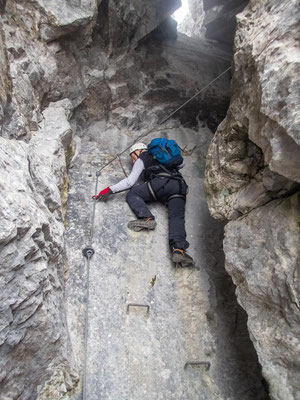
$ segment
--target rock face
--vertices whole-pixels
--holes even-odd
[[[83,244],[94,244],[98,255],[94,258],[91,273],[91,308],[86,308],[91,319],[87,364],[89,370],[90,398],[98,398],[99,393],[116,398],[161,398],[257,400],[267,399],[255,353],[246,329],[246,315],[236,302],[231,281],[224,269],[221,244],[223,225],[209,218],[202,186],[205,164],[205,154],[215,128],[224,117],[229,103],[229,74],[224,75],[174,116],[163,129],[158,123],[229,67],[232,57],[218,45],[187,38],[176,33],[176,24],[168,17],[181,1],[86,0],[80,1],[8,0],[0,2],[0,29],[1,213],[3,224],[0,235],[0,313],[0,400],[81,399],[86,298],[86,266],[81,252]],[[139,237],[128,232],[124,225],[130,216],[125,202],[112,202],[105,214],[97,207],[95,237],[91,238],[92,196],[95,189],[93,174],[115,155],[152,128],[152,136],[174,135],[182,145],[187,162],[186,176],[192,183],[190,207],[187,212],[192,253],[202,268],[196,271],[176,271],[170,264],[167,254],[165,209],[156,208],[162,223],[155,236]],[[217,175],[212,152],[216,149],[221,165],[228,154],[215,144],[222,141],[218,132],[209,154],[207,179],[217,195],[210,197],[218,206],[212,214],[224,217],[238,215],[276,197],[289,194],[295,190],[295,169],[289,170],[293,157],[279,170],[274,153],[265,151],[264,110],[254,102],[245,103],[257,84],[261,88],[262,64],[268,65],[261,42],[256,49],[258,69],[247,67],[247,84],[241,93],[234,94],[232,103],[239,101],[228,115],[245,116],[232,122],[227,118],[218,131],[223,129],[232,152],[229,174]],[[148,321],[130,320],[124,315],[124,301],[152,301],[154,319]],[[296,30],[297,3],[291,2],[296,10],[280,29],[273,21],[266,25],[270,36],[273,29],[290,43]],[[120,179],[120,161],[128,168],[123,154],[117,164],[112,164],[99,178],[98,187]],[[238,57],[248,57],[250,50],[245,34],[237,37],[236,73],[235,82],[244,72]],[[286,103],[284,128],[291,139],[296,126],[290,106],[296,102],[293,94],[280,99]],[[184,370],[184,361],[210,361],[210,371]],[[256,18],[262,25],[264,6],[250,5],[249,22]],[[256,116],[263,133],[261,143],[254,130]],[[258,351],[263,367],[268,372],[262,345]],[[148,283],[157,274],[157,285],[154,290]],[[282,12],[279,5],[270,8],[269,13]],[[288,91],[297,86],[283,74],[289,85]],[[240,20],[241,29],[247,29],[244,15]],[[291,69],[297,55],[295,51],[289,60]],[[124,334],[119,342],[113,342],[118,333]],[[276,42],[276,38],[272,38],[270,58]],[[147,392],[143,378],[153,390]],[[235,202],[234,195],[241,196],[243,201]],[[280,137],[276,128],[271,139]],[[69,192],[69,207],[66,215],[66,203]],[[67,225],[67,250],[64,234]],[[272,384],[272,372],[266,375]],[[297,384],[291,383],[288,394]],[[251,24],[251,37],[256,34]],[[111,375],[106,365],[113,366]]]
[[[159,117],[157,122],[162,121],[164,117],[175,110],[188,100],[198,91],[206,86],[216,77],[230,67],[230,58],[225,52],[206,43],[199,43],[180,34],[176,41],[170,40],[162,43],[156,40],[156,31],[153,38],[149,38],[138,47],[135,57],[135,64],[138,71],[142,76],[143,87],[134,100],[134,104],[142,104]],[[216,127],[227,109],[229,97],[228,85],[231,73],[226,73],[203,93],[176,114],[181,123],[193,126],[206,124],[212,129]],[[189,59],[189,64],[185,61]]]
[[[67,103],[50,105],[44,112],[44,127],[35,134],[29,144],[1,138],[1,215],[2,225],[0,242],[1,248],[0,258],[1,270],[0,278],[1,286],[1,330],[0,343],[1,399],[11,399],[20,398],[25,399],[36,398],[38,387],[48,379],[51,388],[47,393],[57,393],[58,398],[73,386],[77,379],[74,373],[69,352],[69,343],[65,340],[67,332],[63,306],[64,286],[64,276],[66,272],[64,242],[63,236],[64,230],[61,208],[61,196],[66,178],[66,161],[65,152],[70,144],[71,130],[66,115]]]
[[[168,1],[153,0],[145,2],[128,0],[120,2],[113,0],[102,0],[100,4],[96,29],[95,32],[99,32],[102,42],[105,37],[104,45],[109,44],[109,51],[114,52],[119,48],[130,44],[135,45],[140,40],[156,28],[171,14],[181,5],[181,0],[166,0]]]
[[[0,57],[0,72],[1,76],[0,83],[0,122],[2,127],[3,125],[5,114],[5,112],[11,91],[11,82],[9,72],[7,56],[6,52],[2,50]],[[2,25],[2,21],[0,21],[0,48],[3,49],[5,48],[4,43],[4,34]]]
[[[61,3],[57,2],[42,0],[28,1],[25,6],[22,1],[14,1],[17,10],[20,16],[23,21],[30,19],[31,21],[30,27],[34,33],[44,41],[49,42],[55,40],[64,35],[72,33],[81,30],[83,34],[91,30],[95,21],[95,17],[97,13],[97,0],[86,0],[66,2],[63,7]]]
[[[298,23],[300,11],[298,2],[282,2],[276,6],[265,2],[251,2],[248,7],[238,18],[238,28],[235,44],[236,49],[234,59],[235,71],[232,83],[232,99],[226,119],[222,122],[214,139],[208,155],[208,165],[206,175],[208,201],[212,216],[230,219],[270,200],[296,189],[297,185],[293,181],[300,182],[299,169],[300,148],[299,143],[299,103],[298,76],[300,57],[298,46],[299,27]],[[264,41],[268,36],[268,43]]]
[[[203,38],[204,36],[203,24],[205,13],[203,7],[203,0],[199,1],[195,0],[188,0],[188,12],[183,21],[179,24],[178,29],[179,31],[188,36],[191,37]]]
[[[186,208],[186,225],[190,242],[189,253],[196,259],[197,269],[174,268],[169,258],[167,231],[167,209],[161,204],[149,204],[158,224],[154,232],[131,232],[126,226],[134,217],[125,200],[125,193],[116,195],[107,203],[95,202],[94,226],[92,238],[90,234],[93,217],[93,204],[90,199],[91,194],[123,178],[124,174],[117,159],[103,170],[97,181],[96,173],[118,152],[129,146],[134,139],[133,134],[147,133],[147,127],[138,132],[116,127],[115,123],[94,122],[80,139],[80,150],[72,162],[66,236],[70,263],[73,267],[66,287],[68,319],[73,346],[78,364],[82,366],[85,354],[86,360],[86,396],[89,400],[106,399],[162,399],[210,400],[221,399],[248,400],[267,399],[258,370],[257,360],[246,329],[246,315],[236,302],[232,281],[224,269],[222,247],[223,225],[209,216],[203,188],[204,158],[213,133],[206,127],[194,129],[182,127],[177,120],[170,120],[160,128],[162,135],[176,139],[184,150],[185,166],[182,172],[190,187]],[[90,262],[87,353],[84,354],[84,330],[83,324],[85,309],[87,265],[82,256],[81,250],[89,242],[96,251]],[[187,361],[210,362],[210,369],[185,367]],[[145,308],[133,307],[126,313],[128,303],[150,305],[149,317],[145,316]],[[124,169],[127,173],[131,168],[127,152],[120,157]],[[149,142],[159,132],[153,132],[142,140]],[[74,400],[81,399],[81,392],[77,391]]]
[[[299,351],[299,341],[297,333],[299,329],[299,187],[299,163],[300,157],[299,136],[299,74],[300,56],[298,43],[300,10],[299,2],[293,1],[274,2],[270,1],[251,1],[242,14],[238,15],[238,23],[235,41],[234,70],[231,103],[225,120],[220,124],[208,152],[206,174],[206,193],[211,214],[218,219],[236,220],[227,223],[224,244],[227,269],[236,284],[238,300],[248,314],[249,331],[262,367],[262,371],[270,386],[271,399],[299,399],[299,366],[295,358]]]
[[[167,96],[163,101],[157,91],[155,100],[151,100],[153,91],[162,85],[159,79],[153,84],[149,67],[143,66],[145,72],[139,71],[134,62],[141,66],[144,62],[140,55],[126,54],[127,50],[134,51],[139,39],[157,27],[156,38],[176,37],[169,21],[163,22],[179,3],[175,1],[130,4],[125,1],[116,5],[113,1],[97,1],[69,2],[64,8],[60,2],[33,1],[9,1],[0,3],[2,14],[0,28],[0,65],[1,175],[1,207],[2,226],[0,242],[1,283],[0,350],[0,399],[60,399],[75,388],[78,377],[67,330],[64,302],[65,281],[69,273],[64,240],[65,211],[68,182],[67,170],[74,151],[72,139],[77,128],[79,132],[94,119],[108,119],[127,128],[132,124],[137,129],[168,113]],[[169,97],[176,103],[180,86],[175,74],[168,83]],[[228,76],[220,84],[223,99],[228,99]],[[137,111],[130,111],[129,100],[135,97],[135,105],[144,97],[144,101]],[[186,99],[194,88],[190,82],[190,90],[183,90],[178,102]],[[143,119],[141,115],[147,115],[150,106],[155,110],[150,117]],[[191,70],[186,70],[185,82],[192,78]],[[215,64],[222,69],[227,60]],[[208,75],[200,84],[212,78]],[[107,23],[101,26],[102,16]],[[177,83],[172,91],[173,81]]]
[[[233,39],[236,26],[236,15],[244,9],[249,0],[213,0],[215,1],[207,0],[188,0],[189,12],[185,18],[179,26],[180,32],[192,37],[204,38],[217,42],[224,47],[230,52],[232,51]]]
[[[234,34],[236,26],[236,15],[242,11],[245,7],[248,4],[249,0],[216,0],[212,1],[208,0],[203,0],[203,6],[205,14],[204,24],[203,28],[205,32],[205,37],[211,40],[215,40],[221,43],[229,45],[231,47],[233,43]]]
[[[283,400],[300,398],[300,385],[299,381],[300,369],[298,360],[300,344],[299,336],[300,312],[300,282],[299,271],[300,242],[299,238],[300,224],[300,195],[298,193],[287,199],[274,200],[267,205],[252,211],[246,216],[229,223],[226,228],[226,235],[224,243],[224,248],[226,255],[226,268],[237,287],[237,293],[239,301],[248,314],[248,328],[262,366],[264,375],[270,386],[270,392],[271,398]]]

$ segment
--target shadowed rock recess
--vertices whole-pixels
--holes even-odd
[[[0,172],[1,220],[0,243],[0,400],[99,400],[197,400],[234,400],[299,399],[299,224],[299,79],[299,5],[297,1],[251,1],[238,18],[235,46],[231,49],[235,28],[235,15],[245,7],[246,1],[191,1],[193,15],[191,38],[177,32],[176,23],[170,16],[180,5],[180,0],[56,0],[0,0]],[[155,232],[132,232],[126,228],[133,215],[125,201],[125,193],[116,195],[107,203],[93,203],[91,195],[123,178],[131,169],[126,149],[138,139],[147,143],[156,136],[175,138],[180,145],[185,159],[184,175],[190,188],[186,206],[186,226],[190,245],[189,252],[196,262],[195,269],[176,268],[171,263],[168,245],[166,208],[160,204],[151,206],[158,222]],[[164,123],[160,124],[167,116],[231,66],[234,49],[233,67]],[[89,245],[96,252],[88,262],[81,251]],[[149,316],[143,308],[127,307],[131,302],[149,306]],[[210,214],[217,219],[231,220],[226,226],[223,252],[224,222],[213,219]],[[187,363],[201,362],[197,367]]]
[[[237,287],[238,301],[247,312],[249,333],[257,352],[264,376],[269,384],[271,399],[300,399],[299,333],[299,296],[300,292],[299,269],[299,240],[300,138],[299,125],[300,109],[299,73],[300,63],[299,40],[300,3],[296,1],[251,1],[244,11],[239,14],[235,39],[234,72],[231,87],[231,103],[226,117],[219,127],[213,139],[207,156],[206,179],[206,191],[210,212],[215,218],[231,220],[226,227],[225,242],[226,268]]]

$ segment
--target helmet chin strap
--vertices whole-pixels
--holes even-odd
[[[138,149],[136,150],[130,154],[134,154],[137,158],[138,159],[142,153],[146,151],[145,149]],[[139,155],[135,152],[137,151],[140,150],[140,154]]]

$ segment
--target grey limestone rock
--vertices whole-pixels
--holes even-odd
[[[36,36],[30,12],[22,14],[23,8],[19,9],[17,4],[8,1],[5,15],[3,16],[4,38],[2,45],[3,54],[7,53],[7,57],[9,65],[8,75],[11,79],[10,89],[6,93],[10,95],[3,123],[1,135],[8,138],[16,138],[29,141],[32,133],[37,131],[40,123],[43,118],[42,112],[51,102],[55,102],[64,98],[69,98],[74,106],[78,106],[84,97],[85,88],[82,79],[80,67],[75,59],[76,47],[72,50],[69,46],[54,42],[47,44],[42,41]]]
[[[186,36],[194,37],[203,38],[203,23],[205,14],[203,7],[203,0],[200,1],[196,0],[188,0],[188,12],[183,21],[179,24],[178,29],[181,33],[188,35]]]
[[[248,336],[245,323],[245,313],[239,308],[233,295],[232,281],[225,272],[222,248],[223,225],[209,216],[202,184],[205,164],[204,157],[213,133],[206,127],[195,129],[184,128],[175,120],[170,120],[158,134],[176,139],[184,150],[185,166],[182,172],[190,188],[186,206],[186,226],[190,246],[188,251],[196,262],[196,269],[175,268],[170,259],[167,231],[168,222],[166,206],[157,203],[149,205],[156,218],[157,228],[150,232],[133,232],[127,228],[128,222],[135,218],[126,201],[125,193],[116,194],[106,202],[92,202],[91,195],[109,185],[117,182],[124,177],[118,158],[103,170],[102,167],[118,153],[130,145],[139,134],[149,132],[149,127],[137,132],[100,121],[89,126],[88,130],[81,140],[80,150],[72,165],[70,176],[71,187],[67,214],[68,220],[66,235],[69,258],[73,267],[66,288],[66,302],[68,321],[75,357],[82,369],[86,358],[86,398],[90,400],[106,399],[161,400],[181,399],[190,400],[250,400],[267,399],[260,380],[256,356]],[[82,255],[82,248],[91,244],[95,251],[89,265]],[[187,361],[210,362],[210,368],[185,366]],[[126,151],[120,158],[126,173],[132,168]],[[133,307],[126,313],[128,303],[149,304],[150,310],[147,318],[145,308]],[[85,311],[88,315],[88,330],[87,351],[84,355]],[[143,139],[147,144],[159,132],[153,132]],[[79,387],[72,400],[82,399]],[[87,308],[86,303],[88,286],[89,290],[89,302]],[[96,179],[96,172],[101,169],[101,174]]]
[[[69,340],[65,317],[64,298],[65,280],[68,274],[68,265],[64,245],[64,219],[63,208],[68,187],[67,166],[72,155],[71,141],[73,136],[70,121],[73,109],[86,98],[90,115],[107,116],[99,112],[99,104],[103,104],[106,113],[109,108],[109,94],[113,87],[103,94],[103,80],[107,66],[107,55],[102,51],[87,59],[82,40],[76,41],[76,32],[83,35],[88,42],[94,18],[93,2],[81,2],[81,6],[87,6],[84,11],[78,2],[69,2],[64,10],[59,2],[27,1],[8,1],[2,20],[4,28],[0,38],[1,54],[0,62],[1,76],[1,119],[2,124],[0,154],[1,166],[1,186],[0,281],[1,286],[0,347],[0,399],[60,399],[73,389],[78,379]],[[164,8],[156,14],[154,20],[162,21],[177,2],[170,1],[163,4],[157,3],[157,9]],[[125,96],[117,84],[115,99]],[[146,30],[156,27],[156,23],[152,22]],[[99,97],[95,96],[99,82]],[[74,37],[67,36],[73,31]]]
[[[2,20],[4,34],[1,39],[1,102],[5,117],[0,139],[1,187],[0,278],[1,289],[0,346],[0,388],[2,399],[43,400],[80,397],[80,386],[76,392],[76,364],[82,364],[86,271],[81,250],[89,240],[91,229],[91,196],[95,188],[93,173],[136,137],[171,112],[227,68],[230,63],[228,54],[208,43],[188,42],[181,35],[175,43],[174,25],[169,26],[168,16],[179,4],[179,0],[159,1],[82,1],[8,0]],[[212,136],[208,126],[216,125],[225,113],[229,96],[229,75],[225,75],[173,119],[163,132],[181,141],[187,161],[187,178],[193,182],[188,213],[192,253],[206,269],[194,271],[173,271],[167,256],[165,209],[157,208],[157,214],[161,220],[157,236],[139,239],[125,229],[129,211],[125,203],[112,202],[108,217],[97,207],[94,245],[102,251],[102,259],[96,258],[92,273],[92,307],[89,311],[93,316],[88,362],[90,370],[90,393],[97,398],[98,392],[125,395],[132,393],[138,399],[145,397],[143,378],[152,384],[154,398],[199,398],[241,398],[246,391],[247,400],[264,398],[256,358],[245,328],[245,315],[232,298],[232,285],[224,270],[221,245],[222,226],[209,217],[202,185],[207,147]],[[122,308],[125,300],[143,299],[153,301],[154,331],[147,322],[137,326],[138,318],[130,327]],[[211,358],[211,373],[190,370],[182,371],[187,357]],[[251,159],[262,160],[257,147],[248,145],[249,164],[235,163],[235,170],[244,172],[246,168],[253,168]],[[114,164],[99,179],[99,185],[120,178],[119,164]],[[281,192],[282,183],[273,183],[274,172],[261,173],[261,180],[270,190]],[[105,362],[116,359],[114,376],[125,377],[121,385],[116,379],[111,386]],[[111,336],[120,332],[120,327],[125,328],[124,346],[120,351]],[[135,336],[129,333],[141,327],[140,358],[135,354]],[[74,151],[72,140],[76,127],[78,148],[70,166],[71,186],[66,172]],[[65,249],[64,224],[68,227],[68,261]],[[73,349],[71,349],[64,308],[68,306],[68,320]],[[154,366],[153,376],[147,376],[147,368],[139,368],[140,364]],[[154,291],[148,285],[157,271],[158,281]],[[69,195],[68,219],[64,214],[67,191]],[[136,255],[143,251],[147,256],[142,264]],[[168,326],[167,320],[175,333],[172,339]],[[159,249],[153,257],[151,244]],[[135,378],[141,385],[130,385]],[[65,281],[69,275],[66,298]],[[154,260],[150,271],[148,260]],[[152,135],[161,134],[159,127]],[[117,360],[124,355],[120,367]],[[112,230],[106,236],[104,228]],[[109,301],[116,301],[111,309]],[[125,368],[130,359],[130,370]]]
[[[233,41],[236,25],[236,15],[242,11],[250,0],[203,0],[203,7],[205,14],[203,25],[203,30],[207,39],[212,40],[228,45],[232,48]]]
[[[131,0],[124,0],[120,2],[113,0],[103,0],[99,8],[96,30],[99,34],[105,45],[108,45],[110,53],[116,52],[118,48],[127,46],[130,44],[135,46],[139,40],[143,38],[151,32],[181,5],[181,0],[168,0],[164,1],[156,0],[145,1]]]
[[[300,312],[300,279],[299,275],[300,267],[299,261],[300,251],[300,197],[298,193],[286,199],[275,200],[264,206],[250,212],[249,214],[227,224],[225,232],[224,249],[226,256],[226,268],[235,283],[238,300],[248,315],[248,328],[266,379],[269,384],[271,398],[277,400],[300,399],[299,336]]]
[[[243,13],[239,14],[235,43],[234,68],[231,103],[226,118],[220,125],[211,144],[207,157],[205,185],[210,212],[215,218],[233,220],[226,225],[224,245],[226,268],[235,283],[238,300],[247,313],[249,333],[257,352],[263,374],[269,385],[270,398],[278,400],[299,399],[299,364],[297,360],[299,353],[299,236],[299,106],[298,73],[300,60],[298,47],[300,6],[298,2],[251,1]]]
[[[41,39],[47,42],[53,41],[64,35],[72,33],[81,29],[81,33],[87,36],[91,34],[93,26],[95,22],[97,13],[97,4],[96,0],[86,0],[58,1],[36,0],[28,0],[24,5],[24,2],[19,0],[14,1],[16,9],[23,21],[27,19],[31,20],[31,27],[36,30],[36,35],[40,35]]]
[[[29,144],[11,139],[1,138],[1,201],[0,266],[1,301],[0,320],[0,362],[1,380],[0,385],[1,399],[29,399],[36,398],[37,392],[48,394],[52,391],[62,394],[76,383],[76,376],[67,338],[67,330],[63,305],[64,285],[66,271],[64,241],[64,226],[61,210],[62,202],[61,198],[66,176],[66,154],[71,138],[71,130],[66,118],[70,115],[70,103],[66,100],[57,104],[53,104],[44,111],[44,126],[34,136]],[[44,381],[48,381],[50,389],[44,387]]]
[[[0,84],[0,123],[2,127],[3,125],[6,111],[9,101],[11,94],[11,80],[9,72],[9,67],[6,50],[5,43],[2,20],[0,16],[0,49],[2,50],[0,53],[0,73],[1,77]]]
[[[275,4],[271,1],[251,1],[243,13],[238,15],[238,24],[235,42],[234,69],[231,104],[225,120],[220,125],[213,141],[207,157],[206,189],[210,210],[214,217],[230,219],[238,214],[246,212],[289,190],[294,190],[297,185],[293,182],[300,182],[299,169],[300,150],[299,143],[299,66],[300,60],[297,41],[299,34],[299,22],[300,10],[299,3],[295,1],[285,1]],[[270,184],[269,170],[273,172],[274,185]],[[253,193],[252,198],[247,195]]]
[[[72,138],[72,132],[71,127],[68,121],[72,114],[72,103],[67,99],[54,103],[50,103],[49,107],[43,113],[43,118],[40,129],[32,137],[28,148],[30,172],[35,184],[37,192],[42,196],[47,206],[51,212],[58,220],[62,220],[61,209],[62,202],[61,199],[64,190],[68,190],[64,183],[67,179],[66,162],[67,154]]]
[[[218,0],[214,1],[206,0],[188,0],[188,12],[182,23],[179,24],[179,31],[191,37],[204,38],[212,40],[228,50],[231,53],[236,23],[236,14],[241,12],[248,2],[248,0]]]
[[[135,54],[130,54],[130,58],[123,57],[116,60],[114,72],[109,78],[109,86],[116,85],[125,92],[125,87],[120,85],[126,85],[130,106],[128,110],[125,104],[116,103],[114,92],[111,108],[111,120],[117,119],[117,124],[123,123],[130,127],[135,124],[134,130],[140,128],[151,120],[161,121],[169,114],[175,110],[228,68],[230,64],[230,59],[226,53],[206,42],[199,42],[179,33],[177,40],[159,40],[155,31],[137,46]],[[181,110],[175,116],[181,123],[195,126],[208,124],[209,128],[216,127],[225,115],[229,99],[229,91],[230,73],[227,73]],[[191,62],[186,62],[187,58]],[[129,113],[133,116],[128,117]]]

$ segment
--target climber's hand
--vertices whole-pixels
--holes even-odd
[[[97,195],[92,196],[93,199],[97,201],[107,201],[111,194],[113,193],[109,187],[106,188],[99,192],[99,194]]]

